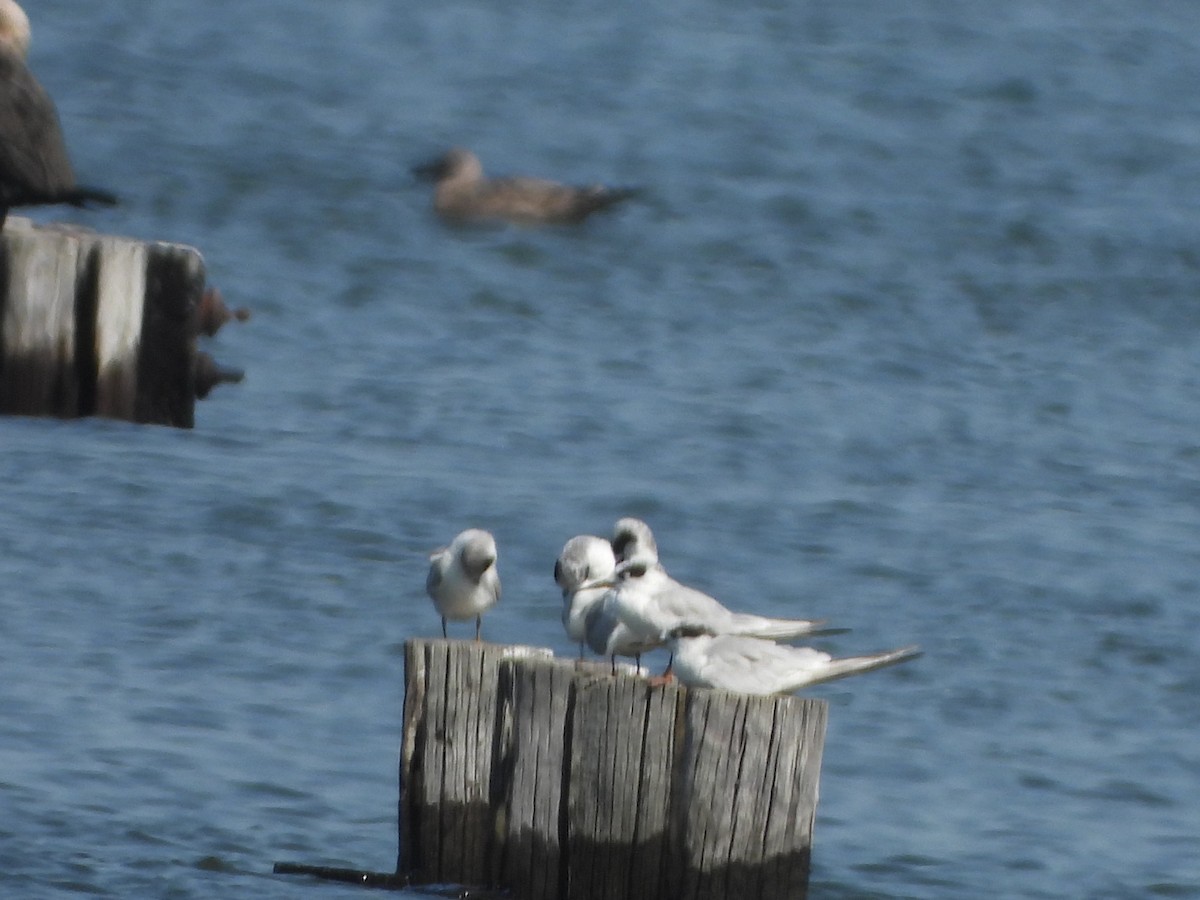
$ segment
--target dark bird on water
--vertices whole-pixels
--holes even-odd
[[[638,193],[634,188],[612,188],[601,185],[578,187],[536,178],[524,177],[485,178],[480,160],[469,150],[455,147],[436,159],[413,169],[415,175],[435,182],[434,211],[445,220],[457,223],[495,221],[529,225],[544,224],[573,224],[581,222],[593,213],[607,208]]]
[[[12,0],[0,0],[0,228],[10,208],[21,206],[64,204],[82,207],[94,204],[112,206],[118,199],[108,191],[77,185],[67,152],[54,102],[29,70],[25,61],[30,41],[29,21],[21,7]]]

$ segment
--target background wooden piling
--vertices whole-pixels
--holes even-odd
[[[803,898],[806,894],[826,709],[822,701],[789,697],[756,697],[649,684],[645,679],[552,659],[528,649],[453,641],[410,641],[406,648],[407,685],[401,765],[399,872],[417,883],[449,882],[506,889],[527,900],[562,898]]]
[[[197,309],[204,291],[205,269],[199,251],[185,245],[139,241],[62,227],[36,227],[25,219],[10,217],[0,235],[0,413],[68,417],[98,415],[138,422],[193,427],[197,385]]]

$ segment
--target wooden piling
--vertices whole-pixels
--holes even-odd
[[[567,832],[570,851],[565,897],[581,900],[621,900],[651,896],[671,896],[670,886],[680,880],[671,870],[683,862],[670,856],[670,823],[673,775],[678,763],[677,737],[687,692],[675,683],[653,687],[646,679],[630,675],[581,677],[574,685],[574,716],[571,724],[570,787],[567,806]]]
[[[685,898],[800,898],[805,897],[827,706],[822,701],[792,697],[755,697],[651,683],[637,676],[607,674],[607,668],[548,658],[548,652],[458,641],[411,641],[406,648],[406,691],[400,773],[398,873],[415,884],[448,882],[509,890],[520,899],[616,900],[657,896]]]
[[[137,422],[192,427],[197,389],[197,310],[204,291],[205,273],[202,255],[189,246],[108,236],[71,228],[34,226],[28,220],[10,216],[0,236],[0,413],[70,417],[97,415]]]
[[[667,894],[683,898],[769,898],[805,896],[827,708],[823,702],[789,697],[757,697],[702,690],[690,691],[685,713],[684,744],[673,785],[670,877],[677,880]]]
[[[565,851],[561,831],[561,815],[567,735],[564,728],[569,720],[569,685],[574,672],[551,658],[506,662],[500,667],[501,725],[503,731],[497,738],[506,747],[500,754],[505,760],[507,790],[502,791],[506,801],[502,885],[523,884],[531,897],[560,896],[561,857]]]
[[[505,729],[498,719],[498,672],[501,661],[516,654],[550,652],[478,642],[435,640],[406,643],[406,689],[401,757],[399,814],[400,848],[397,872],[405,871],[415,883],[451,882],[494,887],[499,880],[501,842],[496,834],[503,826],[504,782],[499,773],[508,756],[507,740],[500,740]]]

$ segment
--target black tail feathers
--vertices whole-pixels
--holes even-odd
[[[106,190],[85,186],[78,186],[64,193],[60,200],[49,202],[63,202],[79,208],[110,207],[118,205],[120,201],[116,195]]]
[[[581,195],[579,204],[580,208],[581,218],[591,213],[607,209],[626,200],[636,197],[644,193],[644,189],[639,187],[607,187],[598,185],[589,188]]]

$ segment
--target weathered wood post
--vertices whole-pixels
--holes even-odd
[[[671,788],[673,774],[678,762],[678,737],[687,691],[674,683],[653,687],[646,679],[630,675],[604,676],[580,677],[573,686],[574,710],[570,740],[570,785],[566,815],[569,856],[565,888],[560,897],[620,899],[670,895],[670,851],[670,815],[673,798]]]
[[[803,897],[807,894],[813,828],[827,711],[825,702],[788,696],[755,697],[708,690],[688,691],[682,747],[672,783],[671,852],[674,859],[663,895],[684,898],[770,898]]]
[[[198,309],[204,291],[205,269],[200,252],[188,246],[101,235],[77,229],[33,226],[28,220],[10,216],[0,236],[0,413],[68,417],[98,415],[138,422],[193,427],[194,402],[205,379],[232,380],[237,373],[204,371],[203,354],[197,354]]]
[[[806,892],[826,711],[825,702],[793,697],[753,697],[673,685],[658,686],[636,676],[597,674],[597,667],[531,655],[528,648],[508,648],[470,642],[410,641],[406,648],[407,685],[401,765],[399,873],[417,883],[447,882],[505,888],[523,900],[645,898],[803,898]]]
[[[399,849],[397,871],[407,873],[414,883],[450,882],[491,887],[498,885],[506,783],[500,774],[508,750],[498,712],[498,671],[501,661],[514,655],[549,654],[548,650],[463,641],[411,640],[405,645],[406,689],[400,762]]]
[[[505,662],[500,669],[501,722],[504,733],[499,737],[507,746],[504,756],[507,764],[506,805],[502,884],[522,884],[532,897],[558,897],[561,892],[561,870],[566,849],[561,828],[561,813],[566,785],[563,776],[569,757],[570,683],[575,674],[571,666],[551,658]]]

